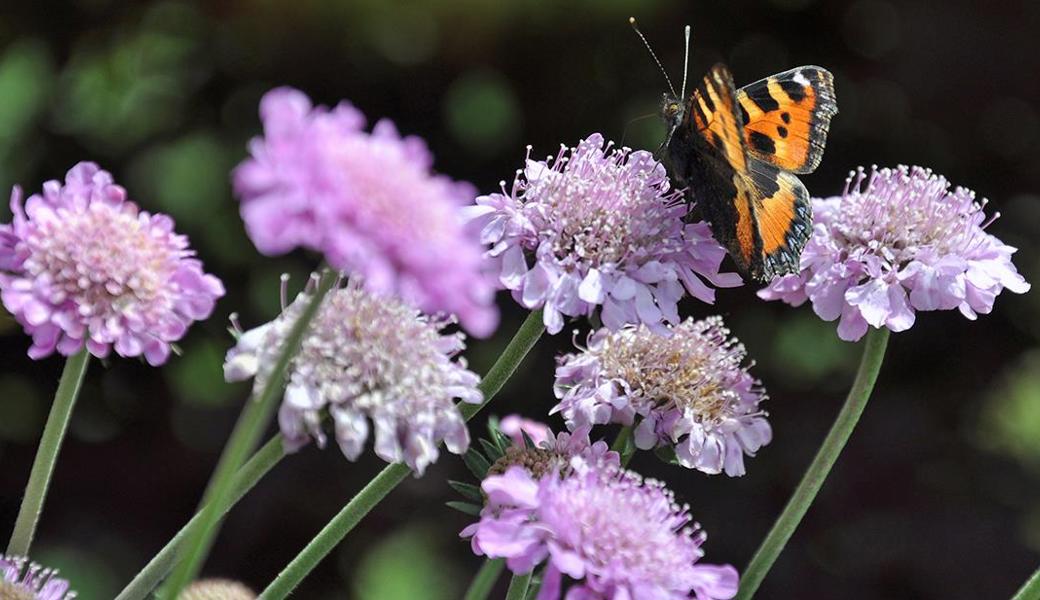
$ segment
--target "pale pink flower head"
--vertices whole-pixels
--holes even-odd
[[[0,293],[4,305],[34,340],[28,355],[36,360],[56,352],[69,357],[85,346],[94,356],[106,357],[112,349],[123,357],[143,356],[152,366],[166,362],[173,342],[182,338],[191,323],[208,317],[225,290],[220,280],[204,272],[186,237],[175,232],[172,218],[143,211],[127,199],[126,191],[94,163],[80,162],[67,173],[64,183],[53,180],[44,183],[42,194],[33,194],[23,204],[21,190],[15,187],[11,195],[12,223],[0,225]]]
[[[615,332],[603,328],[589,335],[586,349],[561,357],[556,372],[555,392],[560,401],[552,412],[561,412],[571,429],[609,423],[635,424],[634,441],[639,449],[665,448],[674,451],[676,463],[711,474],[724,472],[731,477],[745,474],[744,456],[751,456],[771,441],[772,433],[765,413],[759,406],[768,396],[744,365],[746,350],[724,326],[720,316],[701,320],[688,319],[671,328],[669,336],[658,336],[644,326],[629,326]]]
[[[333,267],[362,278],[370,292],[399,295],[428,314],[444,312],[456,315],[473,335],[489,336],[497,324],[493,282],[482,271],[482,251],[475,234],[465,228],[461,211],[477,195],[473,186],[431,172],[433,157],[420,137],[401,137],[390,120],[380,120],[370,133],[364,131],[365,117],[346,101],[333,108],[314,107],[306,94],[292,88],[277,88],[265,94],[259,106],[265,135],[250,142],[250,156],[233,173],[234,190],[241,201],[241,213],[250,237],[261,253],[278,256],[300,246],[320,252]]]
[[[917,311],[958,309],[968,320],[991,311],[996,297],[1005,289],[1021,294],[1031,289],[1010,260],[1016,250],[984,230],[1000,215],[987,219],[984,213],[985,199],[977,203],[974,192],[960,187],[951,190],[948,180],[921,167],[900,166],[894,169],[873,169],[868,175],[862,168],[850,176],[843,196],[813,200],[815,219],[814,231],[801,256],[801,273],[780,278],[758,293],[762,299],[783,301],[796,307],[809,299],[816,314],[827,322],[840,319],[837,330],[841,340],[858,341],[871,326],[898,332],[911,328]]]
[[[426,316],[398,298],[376,295],[352,283],[330,290],[289,366],[287,383],[278,419],[288,451],[296,450],[312,439],[324,447],[323,416],[330,416],[340,450],[352,462],[359,457],[369,436],[370,422],[374,425],[374,452],[389,463],[405,462],[418,476],[439,457],[438,445],[443,441],[450,452],[461,455],[470,446],[466,425],[453,399],[479,404],[484,397],[477,387],[479,376],[467,369],[464,359],[452,360],[466,347],[462,332],[444,334],[441,330],[455,322],[447,318]],[[239,381],[254,377],[254,390],[262,389],[275,366],[286,336],[313,296],[314,278],[309,285],[275,320],[240,334],[236,345],[227,354],[224,370],[227,381]]]
[[[565,593],[567,600],[677,600],[691,598],[699,600],[725,600],[737,594],[738,572],[730,565],[699,564],[706,535],[692,520],[687,507],[677,504],[671,492],[661,483],[611,465],[593,464],[576,457],[572,462],[573,474],[561,478],[552,473],[537,477],[524,468],[514,467],[486,478],[481,486],[489,501],[478,522],[466,528],[461,535],[470,538],[475,554],[504,559],[513,573],[529,573],[542,563],[546,564],[538,600],[557,600]],[[564,590],[564,574],[569,588]]]
[[[679,322],[677,303],[686,292],[706,303],[714,302],[714,290],[708,283],[723,287],[740,286],[739,275],[718,273],[726,251],[713,239],[707,223],[684,223],[688,208],[681,191],[672,189],[664,166],[648,152],[615,147],[595,133],[571,148],[562,147],[558,154],[543,161],[527,159],[525,168],[518,171],[511,188],[476,199],[479,206],[471,211],[474,225],[481,229],[481,241],[492,246],[487,254],[496,267],[500,282],[524,308],[544,308],[544,323],[551,334],[561,331],[565,317],[590,316],[599,309],[603,324],[612,329],[639,322],[661,332],[665,323]]]
[[[67,580],[57,577],[57,570],[44,568],[37,564],[30,562],[25,557],[10,557],[0,554],[0,599],[25,600],[72,600],[76,597],[76,593],[70,590],[70,585]]]

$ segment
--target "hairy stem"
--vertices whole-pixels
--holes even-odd
[[[743,574],[736,600],[750,600],[813,502],[860,418],[869,399],[882,364],[890,332],[883,328],[870,330],[865,341],[863,354],[855,379],[844,404],[823,443],[788,503],[757,551]]]
[[[79,391],[89,364],[89,353],[85,348],[67,358],[31,470],[30,476],[7,550],[9,556],[28,556],[58,456]]]

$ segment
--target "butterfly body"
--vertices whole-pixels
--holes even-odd
[[[779,275],[798,272],[800,253],[812,230],[812,210],[807,191],[795,174],[814,171],[821,158],[831,117],[837,112],[831,74],[820,67],[804,66],[770,77],[737,90],[728,69],[720,64],[713,67],[687,100],[665,95],[661,111],[668,127],[668,136],[664,146],[673,178],[688,189],[689,200],[696,200],[717,239],[728,251],[742,276],[766,283]]]

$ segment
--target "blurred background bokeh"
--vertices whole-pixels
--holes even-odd
[[[61,568],[86,600],[111,598],[191,515],[248,389],[222,382],[221,359],[232,340],[225,331],[227,313],[238,311],[247,327],[269,319],[278,311],[278,274],[288,271],[301,284],[315,257],[261,258],[246,237],[229,190],[228,172],[245,154],[245,143],[258,132],[257,102],[264,90],[286,83],[328,105],[348,98],[373,119],[384,116],[428,140],[441,171],[490,191],[519,166],[528,143],[539,156],[597,130],[618,141],[632,118],[654,112],[665,82],[627,25],[635,14],[674,79],[680,77],[683,23],[693,25],[692,77],[724,59],[742,84],[805,62],[823,65],[835,73],[839,107],[821,169],[803,180],[815,196],[838,193],[851,167],[903,163],[927,165],[985,196],[1002,216],[990,230],[1020,250],[1014,261],[1031,282],[1040,282],[1040,54],[1035,50],[1040,2],[770,0],[766,1],[486,0],[267,0],[159,1],[69,0],[3,3],[0,13],[0,191],[18,183],[33,192],[80,160],[92,159],[111,171],[143,208],[172,214],[208,266],[230,289],[212,319],[191,329],[180,356],[158,371],[128,359],[92,364],[55,477],[36,545],[35,560]],[[955,312],[922,314],[912,330],[895,336],[873,400],[834,474],[759,593],[761,598],[943,599],[1007,598],[1040,560],[1040,294],[1000,296],[994,312],[970,323]],[[749,287],[721,292],[716,308],[690,303],[686,314],[721,313],[757,362],[754,371],[766,384],[775,438],[738,480],[662,466],[653,456],[636,456],[635,469],[666,479],[706,527],[708,559],[744,566],[784,503],[840,406],[859,353],[807,309],[760,302]],[[403,484],[299,588],[300,599],[457,599],[480,562],[456,536],[469,518],[443,507],[454,496],[444,480],[466,478],[461,460],[448,454],[422,479]],[[262,588],[383,464],[370,453],[351,465],[335,449],[309,447],[285,460],[231,513],[205,571]],[[33,363],[19,327],[7,316],[0,320],[0,539],[9,533],[62,362],[58,357]],[[552,405],[551,376],[555,354],[568,350],[570,335],[544,339],[490,410],[539,417]],[[472,343],[468,356],[477,372],[485,370],[523,317],[505,295],[503,325],[494,339]],[[654,149],[663,135],[656,118],[629,125],[624,143]]]

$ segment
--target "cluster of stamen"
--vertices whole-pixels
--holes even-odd
[[[837,240],[852,251],[865,251],[879,256],[894,269],[915,259],[922,250],[929,249],[940,255],[952,254],[967,255],[984,235],[983,229],[1000,215],[998,213],[985,223],[984,207],[987,201],[976,202],[974,192],[958,186],[950,192],[948,180],[926,168],[901,166],[895,169],[874,169],[868,174],[862,168],[849,175],[837,219],[832,225]]]
[[[564,266],[594,268],[621,263],[629,256],[657,252],[664,246],[675,245],[678,252],[680,242],[673,240],[675,224],[669,221],[667,211],[683,200],[681,192],[672,191],[662,169],[647,153],[634,153],[628,148],[615,149],[610,141],[603,148],[586,140],[573,150],[563,146],[557,155],[546,158],[544,169],[533,177],[523,171],[518,173],[513,192],[530,207],[526,214],[546,238],[551,241],[553,254]]]
[[[43,220],[25,240],[29,254],[22,266],[29,277],[47,281],[50,285],[52,303],[59,304],[67,300],[75,301],[82,317],[101,319],[114,318],[124,315],[152,317],[170,312],[174,294],[167,293],[179,259],[191,254],[185,250],[186,240],[173,235],[156,235],[147,215],[139,215],[133,205],[127,204],[117,207],[96,201],[82,209],[74,207],[57,209],[54,219]]]
[[[598,353],[604,376],[610,379],[624,381],[631,390],[631,396],[661,408],[675,407],[695,416],[701,423],[719,423],[736,412],[742,401],[734,387],[735,379],[744,373],[742,363],[746,355],[743,345],[731,338],[720,317],[711,317],[700,321],[689,320],[674,328],[673,335],[667,338],[654,334],[644,326],[627,328],[611,334],[599,350],[589,350]]]

